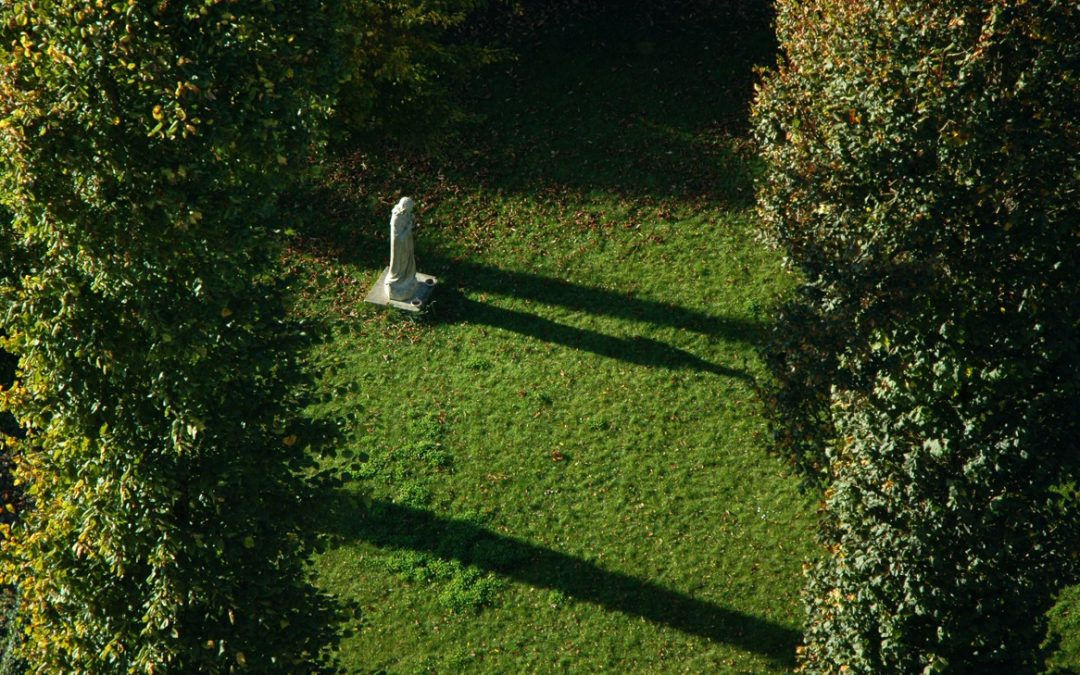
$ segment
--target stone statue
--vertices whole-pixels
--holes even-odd
[[[438,282],[437,277],[417,272],[414,254],[414,241],[413,236],[415,203],[411,198],[403,197],[393,209],[390,221],[391,246],[389,267],[385,268],[365,299],[366,302],[412,312],[418,312],[426,310],[433,289]]]
[[[389,268],[385,278],[386,293],[390,300],[408,302],[416,295],[418,282],[416,276],[416,266],[414,254],[413,229],[414,221],[413,211],[415,204],[411,198],[403,197],[393,209],[390,222],[391,236],[391,248]]]

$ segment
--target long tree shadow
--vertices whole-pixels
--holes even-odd
[[[741,379],[753,383],[753,378],[744,371],[715,364],[685,351],[650,338],[639,336],[623,338],[561,324],[537,315],[478,302],[450,289],[446,289],[440,301],[449,319],[481,324],[513,332],[539,340],[589,352],[605,357],[639,365],[672,369],[686,369]]]
[[[474,522],[441,518],[429,512],[378,500],[365,509],[353,495],[339,492],[327,497],[326,534],[345,540],[361,540],[376,546],[418,551],[453,560],[538,588],[556,590],[576,599],[712,641],[762,655],[783,667],[791,667],[800,633],[782,625],[671,590],[657,584],[619,572],[607,570],[594,563],[557,551],[493,532]]]
[[[689,331],[730,342],[744,344],[761,344],[767,328],[763,323],[749,319],[717,316],[664,301],[635,296],[632,290],[618,291],[517,270],[506,269],[473,261],[447,256],[436,252],[425,252],[418,262],[425,272],[437,275],[443,283],[434,298],[460,297],[463,292],[503,295],[568,309],[586,314],[610,317]],[[343,263],[374,270],[386,264],[389,247],[388,240],[374,235],[369,227],[356,227],[354,217],[340,223],[324,221],[319,225],[313,222],[306,236],[296,238],[294,245],[319,257],[328,257]],[[440,300],[440,313],[445,313],[440,320],[451,321],[486,317],[474,303],[462,302],[454,303]],[[308,195],[308,201],[327,203],[334,197],[318,190]],[[496,323],[504,327],[516,322],[503,320]],[[455,288],[459,294],[447,293]]]

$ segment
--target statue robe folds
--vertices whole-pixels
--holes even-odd
[[[391,300],[407,302],[416,295],[418,283],[416,276],[416,266],[414,252],[413,229],[414,220],[413,211],[415,204],[412,199],[406,197],[401,199],[393,209],[390,222],[391,246],[390,262],[385,281],[387,295]]]
[[[406,197],[401,199],[393,209],[390,221],[391,249],[389,266],[384,270],[366,296],[365,301],[380,306],[387,306],[410,312],[419,312],[427,310],[429,299],[438,280],[435,276],[418,272],[414,254],[414,214],[415,205],[412,199]]]

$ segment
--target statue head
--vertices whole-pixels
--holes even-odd
[[[398,237],[412,231],[413,224],[413,211],[415,204],[413,200],[408,197],[404,197],[397,203],[393,209],[390,221],[392,236]]]
[[[398,215],[402,213],[411,213],[415,207],[415,202],[409,197],[402,197],[393,209],[392,215]]]

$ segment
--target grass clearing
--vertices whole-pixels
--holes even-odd
[[[310,220],[288,260],[301,280],[296,311],[327,326],[327,338],[309,356],[319,381],[310,416],[337,429],[341,456],[354,455],[356,483],[328,498],[323,519],[330,544],[315,564],[323,587],[361,606],[361,625],[340,646],[341,665],[349,671],[782,671],[790,668],[801,625],[801,562],[813,553],[814,501],[765,449],[764,427],[752,384],[763,375],[756,353],[771,306],[790,285],[777,256],[757,241],[752,210],[752,158],[743,124],[754,64],[769,57],[730,35],[686,26],[664,32],[623,29],[544,42],[475,88],[472,106],[487,116],[440,158],[404,151],[399,165],[371,166],[363,155],[346,156],[302,202]],[[392,202],[405,193],[418,199],[418,268],[441,278],[429,313],[418,319],[361,304],[386,261],[386,224]]]

